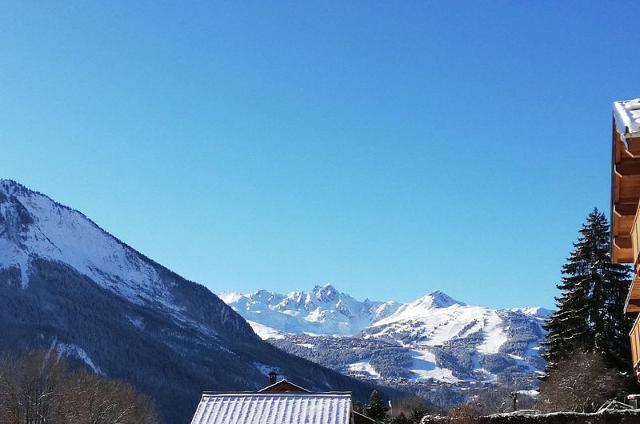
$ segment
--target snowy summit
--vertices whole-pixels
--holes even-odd
[[[543,324],[550,311],[541,308],[529,307],[500,310],[465,304],[438,290],[405,304],[392,301],[359,301],[329,285],[315,287],[309,292],[297,291],[284,295],[262,290],[247,294],[230,293],[221,295],[222,299],[248,320],[258,335],[287,351],[313,360],[342,372],[367,379],[381,380],[388,384],[400,378],[404,381],[426,382],[434,381],[446,384],[466,384],[472,382],[495,383],[499,377],[523,375],[535,385],[536,377],[545,365],[539,353],[539,345],[544,335]]]

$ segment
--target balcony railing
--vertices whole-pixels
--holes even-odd
[[[634,262],[637,262],[639,256],[640,250],[640,204],[635,214],[631,230],[631,239],[633,254],[633,258]]]
[[[633,367],[636,374],[640,373],[640,314],[634,324],[630,333],[631,354]]]

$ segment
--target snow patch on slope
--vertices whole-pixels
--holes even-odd
[[[274,339],[282,339],[286,337],[280,332],[272,328],[254,321],[248,320],[247,321],[252,328],[255,333],[263,340]]]
[[[427,350],[412,350],[413,365],[411,371],[417,376],[413,379],[416,381],[423,381],[432,379],[448,383],[455,383],[461,381],[454,376],[451,370],[437,366],[435,354]]]
[[[73,344],[57,343],[55,345],[55,350],[59,356],[72,357],[81,361],[87,365],[93,372],[104,376],[104,373],[93,361],[90,357],[83,349],[76,345]]]
[[[354,363],[348,365],[348,370],[353,373],[364,374],[374,378],[379,378],[380,375],[371,364],[367,361],[362,361]]]
[[[24,288],[28,287],[29,279],[28,272],[30,260],[29,257],[14,244],[4,239],[0,239],[0,269],[18,268],[20,273],[20,286]]]
[[[484,338],[484,342],[477,347],[477,351],[484,354],[494,354],[498,353],[502,345],[507,342],[508,337],[502,327],[503,323],[502,320],[496,312],[491,312],[485,317],[483,329],[482,330]]]

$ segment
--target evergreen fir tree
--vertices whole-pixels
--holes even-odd
[[[365,411],[367,416],[377,421],[382,421],[386,416],[386,410],[380,395],[377,390],[373,390],[371,394]]]
[[[566,263],[562,269],[563,279],[556,287],[562,292],[556,299],[557,309],[544,326],[548,333],[543,346],[545,350],[544,356],[547,361],[547,373],[552,370],[557,362],[570,356],[575,352],[594,352],[602,354],[613,367],[625,372],[630,370],[628,333],[631,327],[632,321],[623,311],[629,284],[629,267],[612,263],[610,253],[610,235],[609,226],[603,213],[596,209],[588,215],[587,221],[580,231],[580,235]]]

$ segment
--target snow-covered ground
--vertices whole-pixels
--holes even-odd
[[[348,366],[349,371],[359,373],[363,373],[367,374],[372,377],[377,378],[381,376],[370,363],[366,361],[359,362],[353,363]]]
[[[412,350],[413,366],[411,370],[416,376],[415,380],[418,381],[431,379],[449,383],[455,383],[461,381],[454,376],[451,370],[437,366],[435,355],[431,352],[427,350]]]
[[[494,310],[485,314],[484,323],[482,330],[484,341],[482,344],[477,347],[477,351],[484,354],[493,354],[498,353],[500,348],[508,339],[507,335],[503,329],[503,322],[499,315]]]
[[[254,321],[248,320],[247,321],[251,326],[253,330],[260,338],[264,340],[271,339],[282,339],[286,336],[284,334],[270,327],[266,326]]]

